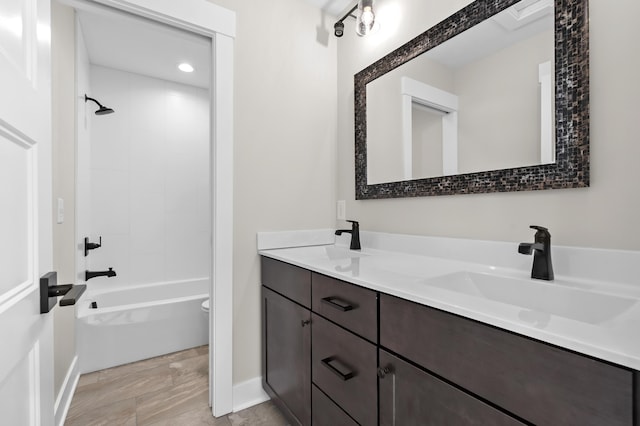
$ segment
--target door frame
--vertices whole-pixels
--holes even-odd
[[[233,412],[233,296],[233,117],[233,85],[234,43],[236,28],[236,16],[235,12],[203,0],[106,0],[58,0],[62,3],[78,9],[96,8],[100,4],[211,38],[212,53],[210,97],[210,161],[212,254],[210,294],[211,302],[209,332],[209,400],[214,416],[218,417]]]

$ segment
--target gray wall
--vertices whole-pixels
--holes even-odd
[[[233,359],[233,382],[238,383],[260,376],[261,324],[259,261],[256,245],[256,231],[324,228],[333,227],[335,217],[336,159],[336,41],[333,35],[333,18],[323,16],[317,8],[301,0],[209,0],[237,12],[237,36],[235,40],[234,111],[234,200]]]
[[[590,0],[591,116],[591,188],[546,191],[354,201],[354,176],[353,75],[370,64],[470,2],[435,0],[379,0],[377,4],[380,18],[385,14],[396,16],[392,22],[383,22],[379,34],[363,39],[353,35],[353,23],[347,22],[345,34],[338,44],[338,199],[347,200],[347,216],[361,221],[361,229],[387,232],[519,242],[532,240],[532,232],[527,226],[537,224],[550,227],[554,244],[576,246],[640,250],[640,228],[637,223],[640,212],[640,197],[637,186],[640,181],[640,169],[637,165],[640,154],[640,146],[638,142],[640,109],[640,85],[634,83],[640,67],[640,50],[629,47],[640,38],[640,29],[635,18],[640,12],[640,2],[633,0],[619,0],[614,8],[606,0]]]

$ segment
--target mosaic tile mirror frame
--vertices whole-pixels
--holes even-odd
[[[386,74],[409,61],[517,3],[519,0],[477,0],[361,71],[354,76],[355,124],[355,166],[356,200],[497,192],[589,187],[589,59],[588,18],[588,0],[554,0],[554,13],[555,149],[555,163],[460,174],[368,184],[367,175],[367,84]]]

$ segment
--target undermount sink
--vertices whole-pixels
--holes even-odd
[[[521,319],[532,322],[538,322],[545,321],[544,314],[553,315],[591,324],[599,324],[616,317],[628,309],[636,303],[636,299],[592,292],[565,286],[551,282],[545,282],[504,277],[488,274],[462,271],[422,281],[427,285],[471,296],[520,307],[531,311],[521,313]]]
[[[359,251],[347,248],[331,246],[326,246],[325,250],[327,257],[331,260],[349,259],[365,257],[368,255]]]

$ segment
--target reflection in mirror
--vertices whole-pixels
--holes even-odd
[[[589,186],[589,75],[588,0],[477,0],[354,75],[356,199],[364,199],[585,187]]]
[[[553,113],[554,8],[552,0],[523,0],[430,50],[366,85],[367,111],[367,183],[374,184],[553,163],[555,152]]]

